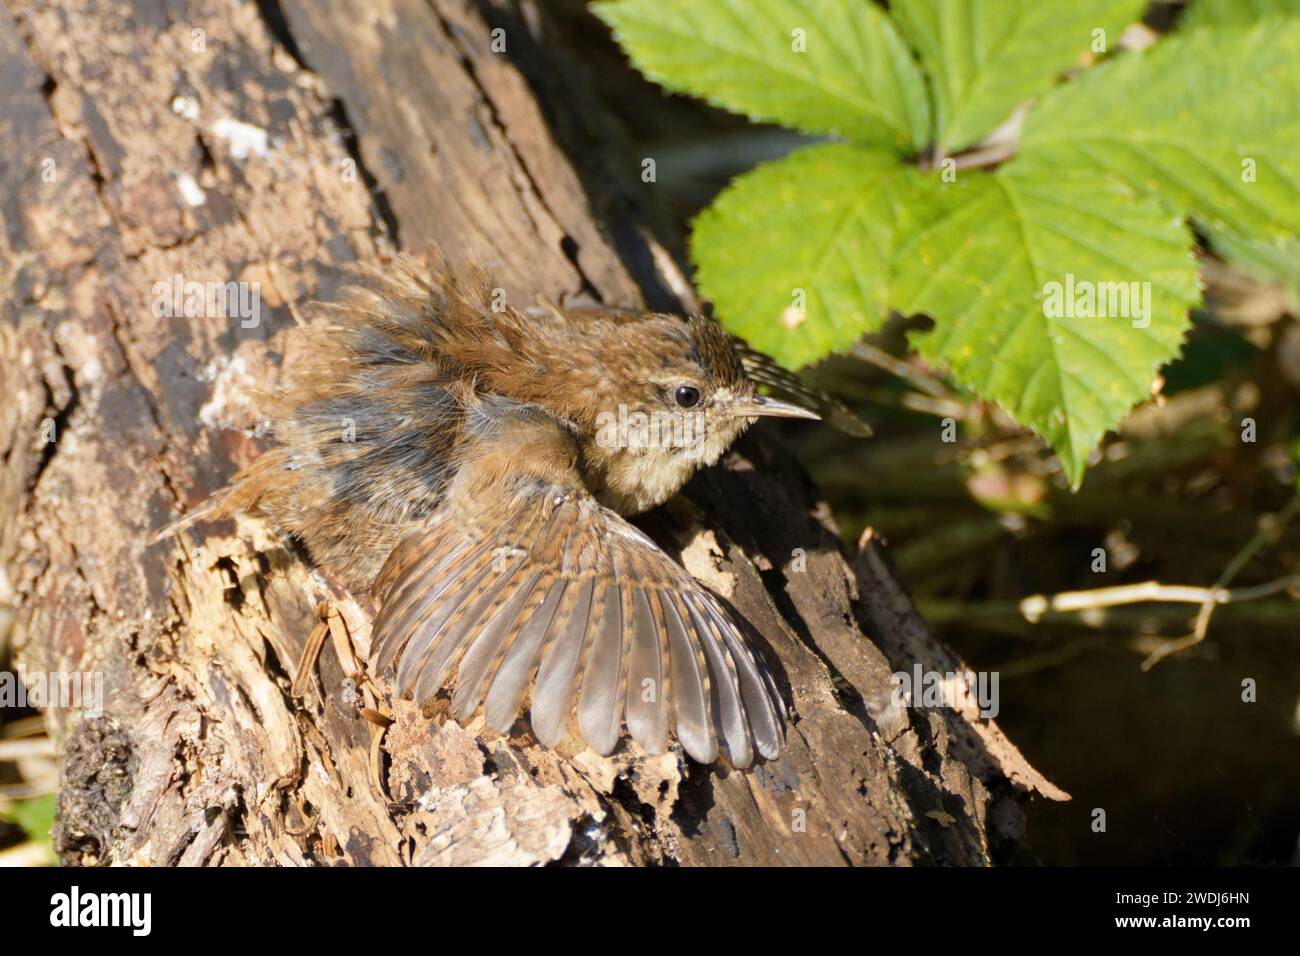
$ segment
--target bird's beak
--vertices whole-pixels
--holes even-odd
[[[820,420],[820,416],[816,413],[800,406],[765,396],[756,396],[750,400],[735,402],[729,406],[730,416],[738,418],[761,417],[775,417]]]

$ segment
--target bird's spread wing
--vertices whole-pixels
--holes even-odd
[[[780,753],[782,739],[780,697],[719,601],[636,528],[595,501],[573,473],[572,481],[516,479],[510,489],[478,494],[471,505],[452,498],[423,528],[406,537],[390,556],[376,588],[382,606],[375,625],[374,663],[380,675],[395,667],[397,692],[424,705],[445,687],[451,690],[451,716],[463,721],[483,706],[487,728],[502,733],[512,725],[527,697],[533,733],[544,746],[560,743],[573,726],[591,748],[604,755],[615,749],[622,726],[650,753],[663,752],[671,730],[693,758],[708,763],[722,753],[738,768]]]

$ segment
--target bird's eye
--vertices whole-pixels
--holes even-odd
[[[675,401],[681,408],[691,408],[695,406],[699,403],[701,396],[699,389],[692,386],[683,384],[676,387],[674,394]]]

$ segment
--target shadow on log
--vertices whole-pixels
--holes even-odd
[[[62,2],[0,4],[0,67],[8,95],[0,107],[0,389],[0,568],[16,611],[11,644],[29,672],[98,671],[106,681],[102,713],[50,709],[64,773],[55,843],[67,862],[169,865],[567,863],[796,864],[990,864],[1017,835],[1018,801],[1033,793],[1062,799],[988,723],[951,711],[906,710],[891,701],[890,673],[900,668],[961,669],[925,630],[872,541],[850,566],[828,515],[797,465],[756,434],[643,526],[750,623],[792,709],[786,754],[748,774],[695,764],[676,751],[651,758],[627,743],[608,759],[580,749],[541,750],[521,722],[507,738],[481,737],[479,724],[430,723],[406,703],[373,699],[358,666],[369,646],[366,613],[328,585],[274,529],[255,522],[200,525],[177,540],[146,548],[149,532],[201,500],[260,452],[254,390],[271,387],[294,356],[315,300],[332,298],[350,264],[437,242],[455,259],[481,259],[515,300],[594,301],[623,306],[691,294],[649,232],[629,220],[617,223],[618,252],[512,58],[491,53],[489,26],[464,0],[377,0],[361,15],[344,0],[101,6],[71,15]],[[193,314],[173,292],[187,283],[247,283],[260,292],[260,319]],[[289,691],[324,596],[341,609],[301,698]],[[536,54],[537,9],[501,2],[490,13],[521,25],[508,41]],[[391,709],[387,727],[363,718],[365,708]]]

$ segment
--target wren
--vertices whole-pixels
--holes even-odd
[[[483,274],[459,280],[440,258],[430,270],[400,257],[329,306],[332,322],[311,328],[312,344],[270,408],[277,443],[217,494],[158,536],[199,520],[243,513],[262,515],[304,544],[312,559],[352,589],[377,599],[370,663],[378,676],[395,669],[395,690],[423,706],[448,689],[452,717],[463,722],[482,708],[487,729],[504,734],[526,704],[533,736],[552,747],[574,732],[596,752],[609,755],[625,729],[649,753],[662,753],[673,734],[690,756],[707,764],[722,755],[738,769],[779,756],[785,711],[773,682],[718,599],[626,519],[669,500],[698,468],[711,464],[760,416],[818,419],[814,411],[757,393],[755,379],[777,382],[781,375],[730,338],[712,319],[603,309],[516,309],[496,301]]]

